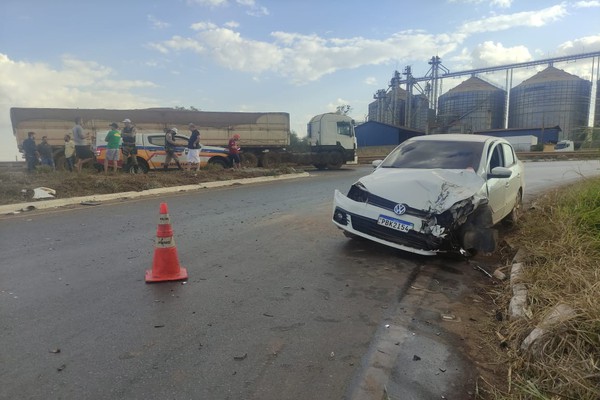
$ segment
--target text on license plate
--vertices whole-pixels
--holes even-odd
[[[415,226],[411,223],[397,219],[388,217],[386,216],[380,215],[377,220],[377,224],[383,226],[403,232],[407,232]]]

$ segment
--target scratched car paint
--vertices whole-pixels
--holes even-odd
[[[392,151],[385,159],[374,162],[375,170],[370,174],[358,180],[345,195],[337,189],[334,194],[333,223],[349,237],[361,237],[398,249],[424,255],[432,255],[442,252],[459,252],[469,255],[477,251],[492,252],[496,248],[497,232],[494,226],[501,221],[516,223],[525,187],[522,161],[518,159],[510,143],[505,139],[480,135],[446,134],[420,136],[407,140]]]

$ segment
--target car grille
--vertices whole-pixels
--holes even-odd
[[[352,214],[351,217],[352,226],[355,230],[386,241],[417,249],[428,250],[438,250],[442,245],[442,240],[431,236],[426,236],[422,234],[412,231],[406,233],[398,231],[378,225],[376,221],[368,218],[363,217],[358,215]]]
[[[359,188],[353,185],[350,190],[347,196],[350,199],[359,202],[367,203],[369,204],[386,210],[393,211],[395,207],[398,203],[373,194]],[[405,214],[414,216],[422,219],[426,219],[429,215],[429,213],[425,211],[417,209],[407,206]]]

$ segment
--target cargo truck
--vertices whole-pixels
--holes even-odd
[[[56,166],[64,166],[64,134],[71,134],[75,118],[82,117],[84,132],[89,133],[92,145],[97,141],[93,138],[106,136],[110,122],[117,122],[121,128],[123,119],[130,119],[136,127],[139,134],[161,132],[176,126],[180,132],[187,132],[188,124],[193,122],[201,132],[201,143],[205,145],[226,147],[230,138],[237,133],[241,136],[242,161],[245,166],[252,167],[259,166],[271,168],[281,163],[311,164],[320,169],[337,169],[346,163],[356,159],[356,141],[354,129],[354,122],[351,117],[334,113],[326,113],[315,116],[308,123],[307,135],[310,150],[302,153],[290,151],[290,118],[288,113],[280,112],[215,112],[193,111],[165,108],[133,109],[129,110],[97,109],[21,108],[11,108],[10,113],[13,130],[20,150],[28,131],[35,131],[38,139],[47,135],[49,144],[53,147]]]

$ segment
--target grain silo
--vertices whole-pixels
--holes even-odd
[[[439,97],[438,106],[437,131],[441,133],[452,132],[470,133],[478,131],[503,128],[505,112],[506,92],[499,88],[477,77],[472,77]]]
[[[591,90],[591,82],[551,66],[526,80],[511,90],[509,112],[509,128],[534,128],[559,126],[563,129],[561,139],[572,138],[572,134],[588,125],[588,118]]]

